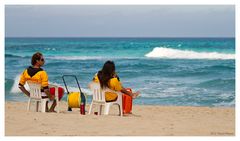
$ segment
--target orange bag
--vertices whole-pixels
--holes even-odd
[[[132,97],[126,94],[121,95],[123,96],[123,114],[127,114],[131,113],[132,109]],[[133,91],[129,88],[126,88],[126,90],[131,92]]]

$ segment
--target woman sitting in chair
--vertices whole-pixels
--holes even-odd
[[[130,96],[134,99],[140,94],[139,92],[133,93],[130,91],[129,91],[123,87],[122,86],[120,81],[119,78],[115,72],[115,65],[113,61],[106,61],[102,69],[97,73],[93,79],[94,82],[100,83],[101,88],[105,88],[107,87],[113,90],[118,91],[119,91]],[[105,96],[106,102],[110,102],[118,100],[117,99],[117,94],[115,93],[108,92],[104,94],[106,95]]]

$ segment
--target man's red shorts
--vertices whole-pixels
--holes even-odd
[[[59,100],[61,100],[64,94],[64,89],[62,87],[58,87],[58,92]],[[50,90],[50,94],[55,95],[55,89],[56,88],[52,87],[48,90]]]

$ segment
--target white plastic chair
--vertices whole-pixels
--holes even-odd
[[[38,83],[29,81],[26,83],[28,83],[30,90],[30,98],[29,96],[27,111],[31,110],[30,109],[31,102],[34,101],[36,102],[36,112],[38,112],[39,106],[39,101],[41,104],[41,112],[45,113],[46,111],[46,105],[47,101],[51,101],[47,98],[42,98],[41,85],[42,84]],[[58,94],[58,90],[57,86],[53,85],[49,86],[51,87],[55,87],[55,97],[57,105],[56,104],[57,108],[57,113],[59,113],[59,103]]]
[[[109,113],[109,112],[111,105],[116,104],[120,107],[119,108],[120,116],[123,116],[122,101],[122,93],[118,92],[119,91],[114,91],[108,88],[104,89],[101,88],[99,83],[92,82],[89,86],[93,93],[93,98],[90,106],[89,113],[90,115],[94,104],[100,106],[99,109],[99,114],[97,115],[101,114],[101,109],[103,105],[104,107],[104,115],[108,115]],[[118,96],[116,101],[110,102],[106,102],[105,97],[105,92],[109,92],[116,93]]]

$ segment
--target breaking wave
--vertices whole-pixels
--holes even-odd
[[[159,58],[176,59],[211,59],[216,60],[220,59],[222,60],[229,59],[235,59],[235,54],[229,54],[214,52],[199,52],[188,50],[182,50],[169,48],[161,47],[155,47],[152,51],[144,55],[147,57],[152,58]]]

